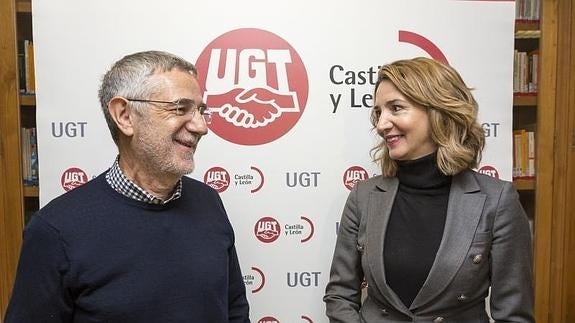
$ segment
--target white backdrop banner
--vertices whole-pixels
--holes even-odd
[[[202,139],[196,154],[196,169],[191,176],[219,190],[235,230],[239,255],[250,304],[252,322],[326,322],[322,298],[328,278],[338,222],[349,191],[355,182],[380,173],[368,154],[378,139],[368,120],[378,67],[397,59],[424,56],[447,62],[459,71],[479,102],[480,116],[487,138],[487,145],[479,171],[510,181],[512,172],[512,86],[514,1],[401,0],[393,1],[367,0],[354,2],[335,0],[327,2],[298,0],[268,2],[261,0],[195,2],[175,0],[152,1],[126,0],[77,1],[73,0],[33,0],[34,43],[36,47],[37,113],[41,205],[91,179],[111,166],[117,152],[108,132],[97,98],[97,90],[102,76],[112,63],[127,54],[144,50],[165,50],[196,63],[208,106],[218,106],[209,134]],[[237,111],[246,118],[236,118]]]

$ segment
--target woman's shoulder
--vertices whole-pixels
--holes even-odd
[[[388,190],[392,189],[397,186],[397,182],[398,182],[396,177],[385,177],[381,175],[376,175],[366,179],[356,182],[354,188],[359,191],[371,191],[375,189],[382,190]]]
[[[504,189],[508,189],[513,188],[512,182],[503,179],[478,172],[474,170],[467,170],[457,175],[457,176],[464,179],[464,181],[468,181],[472,178],[474,182],[478,185],[481,190],[485,192],[496,191],[498,192]]]

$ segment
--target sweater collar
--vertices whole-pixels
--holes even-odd
[[[114,163],[107,173],[106,178],[107,183],[116,191],[125,196],[144,203],[153,204],[165,204],[171,201],[176,200],[181,197],[182,191],[182,179],[179,180],[172,194],[168,199],[164,200],[161,199],[148,192],[132,181],[126,176],[119,166],[119,157],[118,155]]]
[[[448,187],[451,181],[451,176],[444,175],[437,166],[437,157],[435,152],[414,160],[397,161],[398,167],[397,175],[400,185],[418,189],[427,189]]]

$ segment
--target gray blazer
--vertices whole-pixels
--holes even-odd
[[[485,307],[485,300],[491,286],[490,307],[492,318],[497,322],[533,322],[532,253],[530,228],[524,211],[520,204],[517,193],[510,183],[468,170],[453,177],[449,196],[446,222],[442,239],[434,262],[424,284],[411,305],[405,306],[386,282],[383,253],[386,229],[398,185],[398,179],[378,176],[356,184],[348,197],[342,216],[325,297],[326,313],[331,323],[390,322],[449,322],[480,323],[489,322]],[[367,294],[362,301],[361,284],[365,277],[367,284]]]

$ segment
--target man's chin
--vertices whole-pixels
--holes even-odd
[[[185,165],[181,164],[177,165],[173,165],[167,169],[165,169],[165,172],[170,174],[170,176],[173,176],[177,178],[187,175],[191,174],[195,168],[195,166],[193,163],[190,165]]]
[[[195,167],[195,163],[193,161],[186,165],[181,168],[181,170],[182,176],[190,174],[194,171]]]

